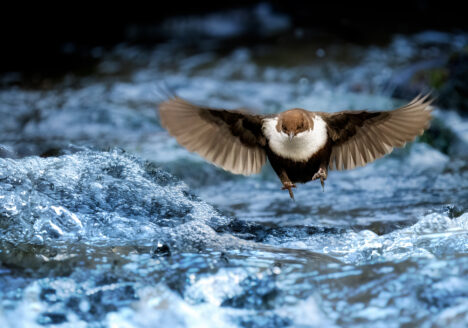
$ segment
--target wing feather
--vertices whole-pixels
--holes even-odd
[[[159,111],[161,124],[179,143],[190,151],[195,152],[214,164],[233,173],[247,175],[259,173],[266,160],[266,153],[260,141],[263,136],[261,128],[263,116],[237,111],[232,111],[200,107],[192,104],[179,97],[173,97],[160,104]]]
[[[320,113],[327,124],[328,133],[332,141],[332,150],[330,158],[329,167],[336,170],[349,169],[364,165],[377,159],[391,152],[394,147],[401,147],[423,133],[429,126],[431,118],[431,107],[432,99],[427,95],[423,97],[418,96],[406,105],[392,111],[373,112],[363,111],[348,111],[331,114]]]

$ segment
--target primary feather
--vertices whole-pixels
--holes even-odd
[[[178,97],[174,97],[160,104],[159,109],[161,124],[179,143],[190,151],[196,152],[207,160],[220,167],[235,174],[249,175],[260,172],[266,161],[266,153],[259,141],[261,137],[261,116],[238,112],[199,107],[188,102]]]

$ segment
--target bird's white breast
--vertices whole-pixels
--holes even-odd
[[[270,118],[264,119],[262,128],[264,134],[268,141],[269,146],[272,151],[278,155],[287,158],[297,161],[303,161],[307,160],[321,149],[326,144],[328,136],[327,133],[326,124],[321,117],[317,115],[313,119],[314,122],[313,129],[299,133],[290,140],[288,135],[282,131],[278,132],[276,128],[278,120],[278,118]]]

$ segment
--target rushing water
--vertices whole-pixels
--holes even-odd
[[[72,75],[39,90],[13,87],[0,90],[0,327],[56,326],[61,327],[332,327],[336,326],[387,327],[409,326],[464,327],[468,326],[468,120],[449,108],[435,108],[435,116],[450,132],[450,147],[439,147],[440,142],[416,142],[364,168],[343,172],[330,172],[324,193],[317,181],[299,186],[293,203],[269,166],[261,174],[250,177],[234,176],[204,162],[201,158],[182,149],[160,126],[155,111],[163,82],[186,99],[215,107],[247,107],[255,111],[272,112],[294,107],[331,111],[363,108],[388,109],[404,103],[389,96],[413,66],[445,59],[449,53],[466,47],[467,36],[427,32],[411,36],[395,36],[389,44],[364,46],[320,40],[314,45],[264,45],[219,52],[216,43],[205,45],[201,52],[173,42],[151,49],[123,46],[102,54],[94,75],[83,77]]]

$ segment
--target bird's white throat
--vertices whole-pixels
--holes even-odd
[[[280,156],[297,161],[303,161],[307,160],[325,146],[328,137],[327,133],[326,124],[321,117],[317,115],[313,119],[314,122],[313,129],[299,133],[290,140],[288,135],[282,131],[278,132],[276,128],[278,120],[278,118],[270,118],[264,119],[262,128],[264,134],[268,140],[269,146],[273,152]]]

